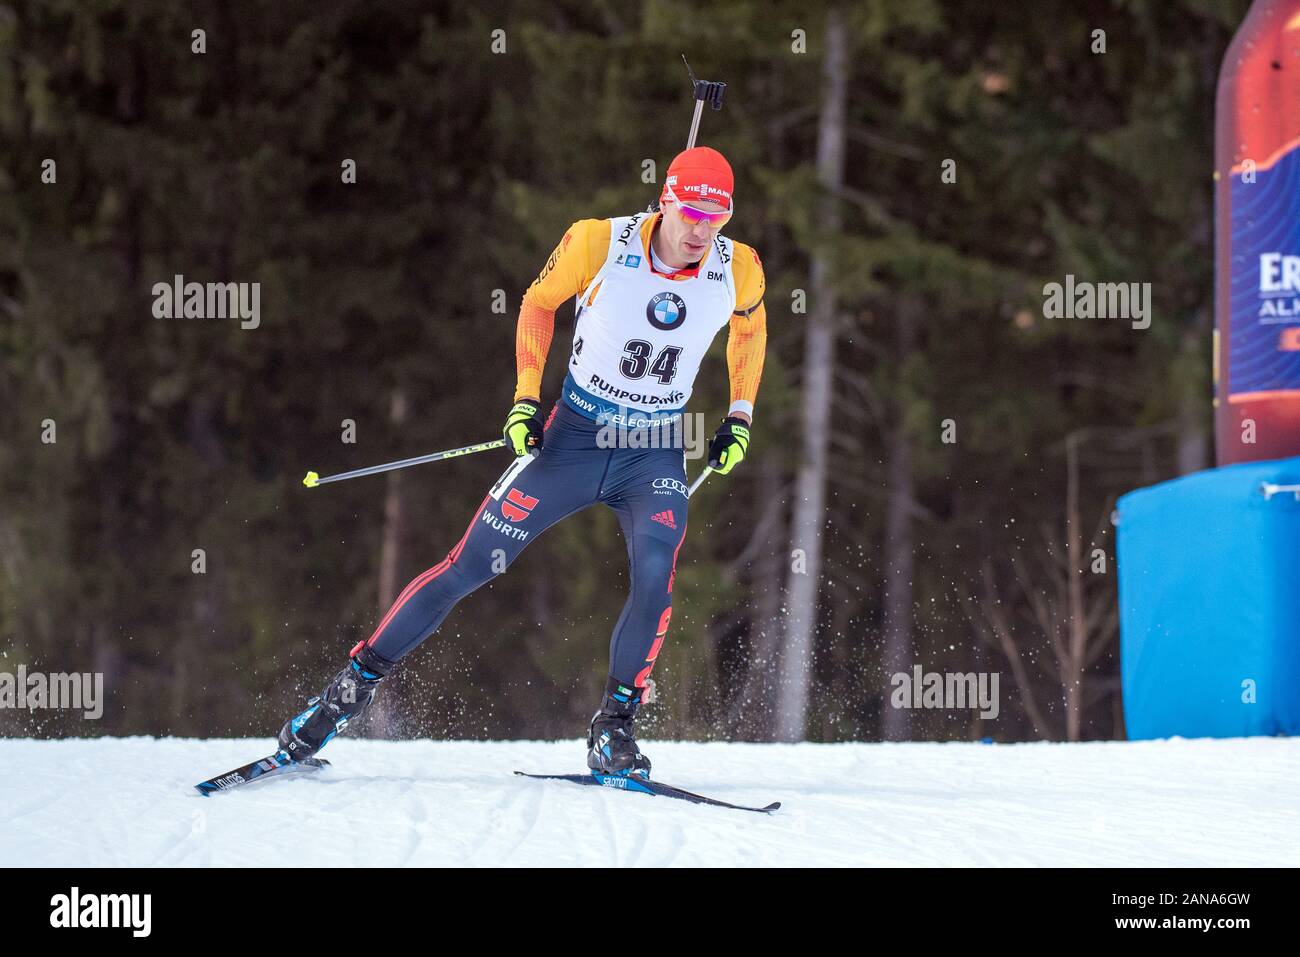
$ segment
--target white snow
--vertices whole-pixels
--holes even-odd
[[[132,739],[0,740],[0,866],[460,865],[737,866],[937,865],[1300,866],[1300,740],[1254,739],[999,745],[956,743],[797,745],[643,742],[659,780],[735,803],[785,805],[770,816],[693,805],[665,798],[516,778],[513,769],[557,773],[583,770],[582,742],[335,741],[323,753],[334,765],[320,774],[282,777],[204,798],[191,785],[269,753],[271,740]]]

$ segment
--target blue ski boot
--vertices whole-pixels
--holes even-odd
[[[642,700],[643,689],[630,687],[610,677],[600,711],[594,715],[589,729],[587,762],[590,769],[600,774],[637,775],[648,779],[651,769],[651,761],[640,752],[634,737],[633,722]]]
[[[329,684],[319,696],[309,699],[308,708],[285,724],[278,737],[279,748],[293,762],[312,757],[330,740],[366,711],[374,700],[380,683],[395,664],[362,645],[354,654],[349,663]]]

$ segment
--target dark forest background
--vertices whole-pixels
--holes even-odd
[[[800,2],[297,3],[46,0],[0,3],[0,670],[103,671],[108,700],[103,720],[0,712],[3,734],[270,735],[370,632],[395,592],[450,549],[508,457],[502,450],[307,491],[300,479],[497,437],[514,392],[514,323],[521,295],[571,220],[633,213],[659,193],[643,163],[662,171],[685,141],[692,105],[681,53],[701,76],[729,83],[723,111],[704,115],[700,142],[724,150],[737,172],[737,214],[725,232],[758,248],[766,265],[769,344],[750,457],[699,493],[677,573],[672,631],[655,672],[662,700],[648,712],[648,737],[786,737],[791,708],[809,740],[1121,737],[1112,511],[1118,493],[1209,465],[1213,97],[1220,60],[1247,0],[1042,0],[1033,4],[876,0],[834,6]],[[611,512],[591,508],[546,533],[498,580],[466,599],[409,662],[369,722],[369,733],[484,738],[578,736],[596,705],[626,584],[626,549]],[[998,671],[1002,715],[890,709],[888,675],[920,663],[928,671]],[[1042,287],[1069,274],[1097,282],[1152,282],[1154,321],[1044,319]],[[153,318],[153,283],[186,280],[261,283],[261,323]],[[723,334],[700,375],[692,405],[712,423],[728,404]],[[555,398],[572,327],[572,307],[561,309],[543,400]],[[799,658],[800,619],[810,617],[811,651]]]

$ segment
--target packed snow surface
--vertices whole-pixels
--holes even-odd
[[[0,866],[468,865],[473,866],[821,866],[866,865],[1298,866],[1300,857],[1300,740],[1271,738],[1013,745],[950,743],[799,745],[643,742],[659,780],[737,804],[784,803],[770,816],[689,804],[663,797],[517,778],[512,770],[559,773],[584,770],[582,742],[494,742],[337,740],[322,753],[333,765],[320,773],[278,777],[205,798],[192,785],[270,753],[272,740],[133,739],[0,740]]]

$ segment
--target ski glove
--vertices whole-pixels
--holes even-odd
[[[526,399],[515,403],[510,412],[502,433],[508,446],[517,457],[532,454],[542,447],[544,429],[538,406],[534,401]]]
[[[749,443],[749,430],[744,420],[734,416],[729,416],[723,419],[710,444],[708,465],[718,474],[726,475],[744,459]]]

